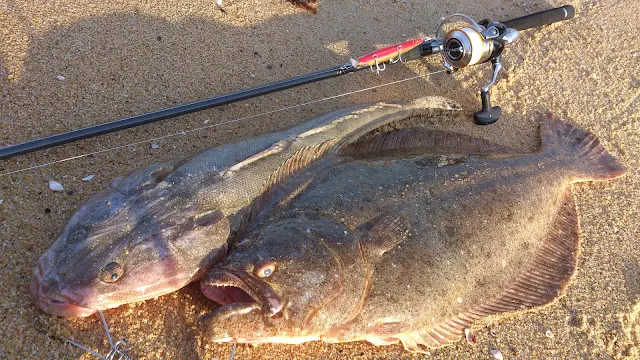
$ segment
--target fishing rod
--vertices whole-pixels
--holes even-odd
[[[467,15],[457,14],[445,18],[439,27],[434,39],[413,39],[377,50],[343,65],[219,96],[85,128],[71,131],[15,145],[0,148],[0,161],[15,156],[154,122],[204,110],[331,78],[337,77],[365,69],[370,69],[378,73],[386,69],[386,65],[409,61],[441,53],[443,66],[449,74],[468,66],[490,62],[493,70],[490,82],[481,88],[482,109],[473,115],[475,122],[480,125],[492,124],[500,118],[501,110],[499,106],[491,106],[489,90],[495,83],[502,68],[501,56],[506,46],[516,41],[519,35],[518,31],[538,27],[573,18],[576,10],[570,5],[560,7],[501,22],[490,20],[475,21]]]

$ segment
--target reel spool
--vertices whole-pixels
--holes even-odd
[[[490,103],[489,88],[496,82],[498,74],[502,66],[500,56],[506,45],[516,40],[518,36],[517,30],[508,28],[504,24],[487,20],[478,23],[468,16],[461,14],[455,14],[443,20],[436,33],[436,37],[441,41],[442,49],[441,53],[444,67],[451,73],[468,66],[491,61],[493,68],[492,80],[485,86],[481,90],[482,110],[473,114],[476,124],[485,125],[490,124],[498,120],[501,114],[501,110],[499,106],[492,107]]]
[[[490,58],[493,52],[493,42],[487,40],[482,37],[482,34],[473,28],[466,27],[459,29],[455,29],[448,32],[443,40],[443,60],[447,68],[460,69],[469,65],[473,65],[484,62]],[[472,49],[479,49],[479,51],[472,51]]]

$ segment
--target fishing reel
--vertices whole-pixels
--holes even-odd
[[[506,45],[516,40],[519,35],[516,29],[509,28],[504,24],[496,21],[484,20],[477,24],[469,15],[455,14],[444,19],[436,33],[436,37],[440,42],[443,64],[448,73],[452,73],[465,67],[487,62],[491,62],[493,69],[492,77],[489,83],[481,88],[482,110],[474,113],[474,119],[477,124],[484,125],[496,122],[501,114],[501,108],[497,106],[491,106],[489,89],[496,83],[499,72],[502,68],[501,55]]]

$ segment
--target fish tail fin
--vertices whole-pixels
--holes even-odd
[[[580,129],[569,123],[558,119],[553,114],[548,113],[541,123],[541,134],[542,144],[544,151],[560,152],[559,153],[572,158],[571,162],[576,173],[576,181],[608,180],[619,177],[626,173],[626,168],[619,163],[617,159],[608,153],[595,134]]]

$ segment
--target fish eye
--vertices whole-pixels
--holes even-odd
[[[115,262],[111,262],[102,268],[99,273],[99,277],[101,281],[108,283],[113,283],[117,281],[124,273],[123,267],[119,264]]]
[[[269,263],[258,268],[257,272],[257,276],[261,278],[265,278],[270,276],[271,275],[272,275],[275,270],[275,264],[273,263]]]

